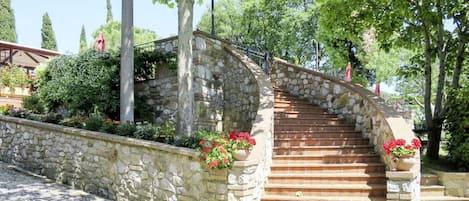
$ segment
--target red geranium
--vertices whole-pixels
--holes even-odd
[[[231,145],[228,139],[225,138],[222,134],[214,132],[206,131],[198,131],[198,135],[200,136],[202,140],[200,140],[198,144],[197,151],[199,155],[199,159],[204,167],[208,169],[216,169],[231,168],[232,164],[234,160],[231,154],[230,147]]]
[[[394,139],[387,142],[383,144],[384,151],[389,155],[392,154],[397,157],[407,156],[411,156],[415,155],[416,151],[422,146],[420,140],[416,138],[412,139],[411,144],[406,144],[406,141],[403,139]]]
[[[249,132],[241,132],[237,133],[235,132],[231,132],[230,135],[230,140],[232,147],[234,150],[247,149],[252,149],[253,146],[256,145],[256,140],[253,138],[251,136]]]

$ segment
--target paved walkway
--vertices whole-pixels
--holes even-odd
[[[26,172],[21,171],[15,167],[1,161],[0,162],[0,200],[3,201],[104,201],[105,199],[96,196],[83,191],[71,189],[70,187],[55,183],[50,180],[29,174]]]

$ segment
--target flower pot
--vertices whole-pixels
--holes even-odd
[[[249,155],[250,154],[250,150],[242,149],[238,150],[237,150],[232,153],[234,159],[238,161],[245,161]]]
[[[412,157],[403,157],[399,158],[395,158],[395,166],[396,170],[405,171],[409,171],[415,165],[417,161],[416,158]]]

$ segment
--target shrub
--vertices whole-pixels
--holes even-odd
[[[43,114],[45,110],[44,104],[37,93],[33,93],[29,96],[27,96],[23,98],[23,107],[30,112],[38,114]]]
[[[469,170],[469,103],[469,87],[461,87],[463,88],[449,90],[446,106],[447,110],[446,115],[446,120],[443,127],[447,130],[450,135],[448,142],[448,148],[449,156],[450,160],[458,164],[461,170]]]
[[[175,126],[176,125],[167,122],[161,125],[157,128],[157,135],[155,139],[157,141],[164,142],[168,142],[172,140],[173,140],[176,131]]]
[[[152,140],[156,138],[157,136],[157,127],[149,123],[145,122],[142,124],[140,124],[136,126],[136,130],[133,134],[134,137],[138,139]]]
[[[118,125],[116,128],[116,133],[117,135],[130,137],[134,135],[134,134],[137,130],[136,125],[131,123],[125,123]]]
[[[84,128],[88,130],[95,131],[100,131],[101,129],[104,125],[104,119],[103,117],[99,115],[93,114],[94,115],[90,115],[85,121],[84,124]]]
[[[65,118],[59,122],[60,125],[69,126],[69,127],[82,128],[84,127],[85,118],[81,116],[74,116],[66,118]]]
[[[201,162],[202,166],[208,169],[216,169],[231,168],[234,161],[233,157],[231,153],[231,144],[229,139],[225,136],[219,133],[201,130],[197,134],[201,139],[199,142],[197,149],[196,149],[199,155],[199,159]]]
[[[41,121],[49,123],[58,124],[63,118],[64,117],[60,114],[54,112],[50,112],[48,113],[43,116],[43,120]]]

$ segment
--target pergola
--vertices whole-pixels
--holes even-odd
[[[15,65],[22,68],[26,69],[27,75],[33,75],[34,70],[40,63],[44,63],[49,59],[56,56],[61,55],[61,53],[45,49],[32,47],[18,44],[4,41],[0,41],[0,64],[8,65],[9,64]]]

